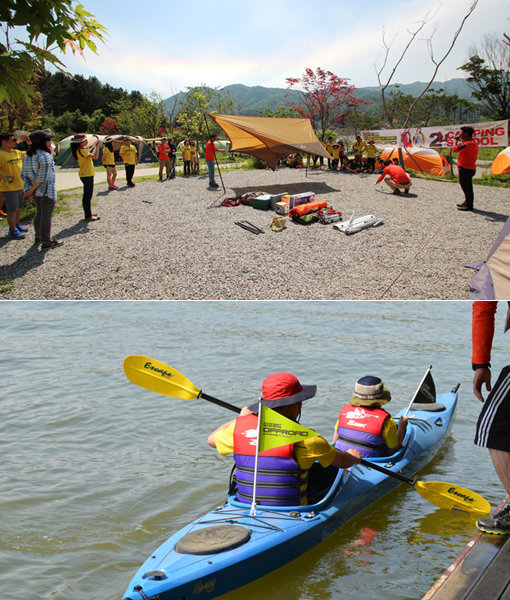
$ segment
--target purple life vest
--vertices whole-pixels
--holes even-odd
[[[293,455],[293,444],[290,444],[259,453],[258,463],[256,493],[256,504],[268,506],[298,506],[301,501],[299,467]],[[258,415],[246,415],[236,419],[234,430],[234,458],[236,466],[235,475],[237,486],[237,500],[244,503],[251,504],[253,499],[253,491],[256,451],[256,437],[258,425]]]
[[[340,450],[346,451],[350,448],[354,448],[360,452],[363,458],[378,457],[389,455],[388,449],[383,439],[382,434],[383,427],[386,420],[390,415],[388,412],[380,408],[370,408],[348,404],[342,408],[339,416],[337,432],[339,437],[335,443],[335,447]]]

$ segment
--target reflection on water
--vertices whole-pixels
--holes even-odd
[[[419,475],[419,479],[451,481],[483,493],[492,504],[498,504],[503,494],[485,451],[472,445],[474,426],[480,406],[471,393],[469,303],[276,302],[250,303],[4,302],[0,326],[7,340],[17,340],[0,359],[5,374],[0,412],[1,477],[0,508],[0,570],[9,585],[2,588],[2,599],[87,600],[96,595],[105,600],[118,600],[141,562],[172,533],[225,499],[231,462],[215,454],[205,443],[210,431],[234,415],[202,400],[181,401],[151,393],[129,383],[122,372],[122,359],[129,354],[144,354],[172,365],[207,393],[241,407],[259,398],[261,380],[272,371],[292,371],[305,383],[318,383],[318,395],[303,406],[302,423],[330,437],[341,406],[349,399],[354,381],[363,374],[379,374],[392,392],[391,412],[405,407],[430,363],[438,392],[448,391],[461,382],[458,416],[445,447]],[[404,483],[301,558],[262,579],[226,596],[230,599],[356,600],[362,594],[390,600],[419,599],[476,531],[470,516],[437,509]],[[494,357],[494,370],[498,359],[498,337]]]

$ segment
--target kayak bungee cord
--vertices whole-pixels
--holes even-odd
[[[223,507],[219,507],[215,512],[220,512],[224,517],[223,519],[203,521],[200,521],[199,525],[224,522],[231,524],[241,520],[248,519],[256,522],[250,525],[252,526],[270,530],[283,531],[281,528],[269,522],[266,522],[265,519],[292,520],[302,521],[304,517],[299,513],[296,515],[289,513],[278,513],[273,510],[274,514],[269,514],[273,511],[262,509],[261,512],[265,513],[261,516],[257,515],[251,515],[243,509],[239,509],[238,511],[233,511],[232,509],[222,510]]]

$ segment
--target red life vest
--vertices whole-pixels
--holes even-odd
[[[293,455],[293,443],[259,453],[256,492],[256,500],[258,504],[273,506],[294,506],[299,505],[301,500],[299,467]],[[253,498],[254,471],[257,442],[258,415],[246,415],[236,419],[233,438],[234,442],[234,458],[236,465],[237,498],[240,502],[251,503]]]
[[[388,449],[383,439],[382,434],[383,427],[386,420],[391,415],[382,408],[371,408],[346,404],[341,410],[339,416],[337,432],[339,437],[335,445],[336,448],[346,451],[350,448],[354,448],[360,451],[363,457],[373,457],[388,455]]]

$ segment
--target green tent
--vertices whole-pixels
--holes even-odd
[[[129,136],[117,135],[107,136],[91,134],[87,134],[88,139],[93,143],[94,138],[101,141],[107,138],[117,143],[113,146],[118,145],[119,140],[129,137],[134,145],[139,147],[141,143],[141,148],[139,160],[139,164],[154,163],[158,162],[157,157],[144,139],[138,136]],[[78,168],[78,161],[73,157],[71,150],[71,140],[74,136],[68,136],[59,142],[57,149],[57,153],[55,157],[55,164],[63,168]],[[99,150],[98,158],[94,162],[95,166],[102,166],[102,146]],[[117,148],[114,152],[115,160],[116,164],[122,164],[122,160],[119,156]]]

